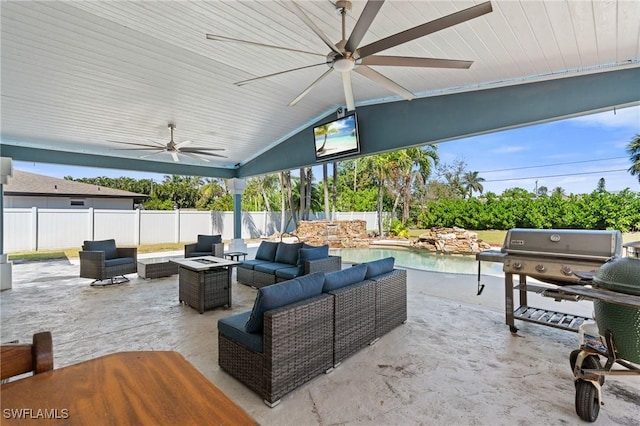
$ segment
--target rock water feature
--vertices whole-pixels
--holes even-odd
[[[313,245],[321,245],[328,243],[331,248],[367,248],[373,240],[380,245],[400,246],[426,250],[437,253],[456,254],[472,254],[492,248],[489,244],[478,239],[477,233],[460,228],[434,227],[429,231],[422,234],[415,240],[409,242],[405,239],[389,239],[382,241],[369,238],[364,220],[347,220],[331,221],[322,220],[318,221],[301,221],[294,234],[307,243]]]

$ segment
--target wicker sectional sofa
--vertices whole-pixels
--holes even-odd
[[[260,288],[252,311],[237,314],[218,320],[219,364],[221,368],[254,391],[271,407],[279,403],[283,396],[322,373],[330,371],[348,357],[374,342],[384,334],[406,321],[406,271],[393,268],[394,258],[387,258],[328,273],[318,272]]]
[[[243,261],[237,268],[237,282],[258,288],[316,272],[324,272],[337,271],[341,269],[341,257],[329,255],[328,250],[328,245],[318,247],[308,245],[304,243],[289,243],[262,241],[254,259]]]

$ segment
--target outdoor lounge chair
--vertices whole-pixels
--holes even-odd
[[[90,285],[105,285],[97,282],[109,279],[111,284],[120,283],[130,281],[123,275],[137,272],[137,248],[117,248],[114,238],[109,240],[93,241],[85,241],[79,254],[80,260],[80,277],[95,279]],[[121,279],[115,280],[116,277]]]
[[[53,350],[52,337],[51,332],[47,331],[34,334],[32,344],[21,344],[17,343],[7,344],[3,344],[0,348],[0,357],[2,361],[1,365],[0,378],[3,381],[14,376],[30,372],[37,374],[53,369]]]
[[[224,244],[222,241],[221,235],[198,235],[196,243],[188,244],[184,246],[184,254],[185,258],[192,257],[211,256],[223,258],[224,254]]]

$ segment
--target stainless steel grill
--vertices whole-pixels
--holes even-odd
[[[622,249],[622,237],[620,231],[545,229],[533,229],[515,228],[508,231],[501,252],[487,251],[476,254],[477,261],[502,262],[505,275],[505,290],[506,322],[512,332],[516,332],[515,319],[532,322],[568,330],[577,331],[580,324],[589,318],[531,307],[527,303],[527,292],[532,291],[557,300],[579,301],[580,297],[567,295],[557,289],[562,285],[580,284],[580,279],[575,273],[594,273],[611,257],[620,256]],[[518,290],[520,306],[514,310],[514,288]],[[527,284],[527,276],[548,284],[546,285]],[[518,275],[518,285],[514,287],[513,275]],[[478,272],[480,278],[480,268]]]

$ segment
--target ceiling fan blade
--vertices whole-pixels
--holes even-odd
[[[159,144],[153,145],[136,143],[108,140],[108,142],[116,143],[121,144],[128,145],[132,145],[145,147],[157,149],[164,149],[166,145],[162,144]]]
[[[322,80],[327,76],[333,71],[333,68],[330,68],[324,73],[309,86],[300,94],[293,100],[287,105],[289,106],[294,106],[307,94]]]
[[[158,151],[158,152],[147,154],[140,157],[138,158],[147,158],[152,156],[155,155],[163,153],[165,151]]]
[[[431,58],[403,57],[405,56],[387,56],[373,55],[362,59],[362,64],[368,66],[372,65],[385,66],[398,66],[415,67],[438,68],[445,68],[468,69],[473,63],[473,61],[455,60]]]
[[[170,153],[172,157],[174,162],[179,162],[179,158],[178,155],[176,151],[170,151]]]
[[[343,87],[344,89],[346,103],[348,112],[355,110],[355,103],[354,98],[351,81],[351,73],[347,71],[348,72],[342,72]]]
[[[325,57],[326,55],[324,54],[302,50],[284,47],[261,43],[245,40],[233,38],[212,34],[206,34],[206,38],[212,40],[216,41],[231,42],[241,43],[254,45],[256,46],[275,49],[295,52]]]
[[[288,73],[290,72],[308,68],[315,67],[321,65],[326,65],[326,62],[323,62],[323,63],[305,66],[274,73],[245,80],[233,83],[238,86],[242,86],[251,82],[256,81],[262,79],[268,78],[282,74]]]
[[[135,148],[112,148],[109,150],[132,150],[141,151],[150,150],[157,151],[161,152],[165,150],[163,147],[139,147]]]
[[[382,39],[358,49],[360,57],[363,58],[399,45],[452,26],[456,25],[483,15],[492,12],[491,2],[486,2],[423,24]]]
[[[378,13],[384,2],[384,0],[369,0],[365,6],[345,46],[346,51],[354,53]]]
[[[321,38],[330,49],[336,53],[340,54],[344,53],[336,47],[336,46],[308,16],[297,3],[296,1],[292,2],[294,6],[291,10],[317,35]]]
[[[188,153],[181,151],[180,153],[188,157],[195,159],[199,161],[209,162],[209,160],[203,157],[190,153]]]
[[[190,150],[190,151],[183,152],[185,151],[180,151],[180,153],[189,154],[196,154],[206,156],[210,156],[223,158],[227,158],[226,156],[219,154],[203,151],[194,150]]]
[[[193,142],[190,140],[185,140],[175,144],[176,148],[180,148],[187,145],[191,144]]]
[[[223,151],[226,149],[222,148],[217,148],[197,147],[185,147],[187,148],[182,148],[181,147],[180,152],[187,152],[204,151],[202,152],[211,151]]]
[[[360,66],[354,69],[354,70],[365,77],[386,88],[391,91],[396,93],[408,100],[413,100],[416,96],[411,92],[389,79],[376,71],[366,66]]]

